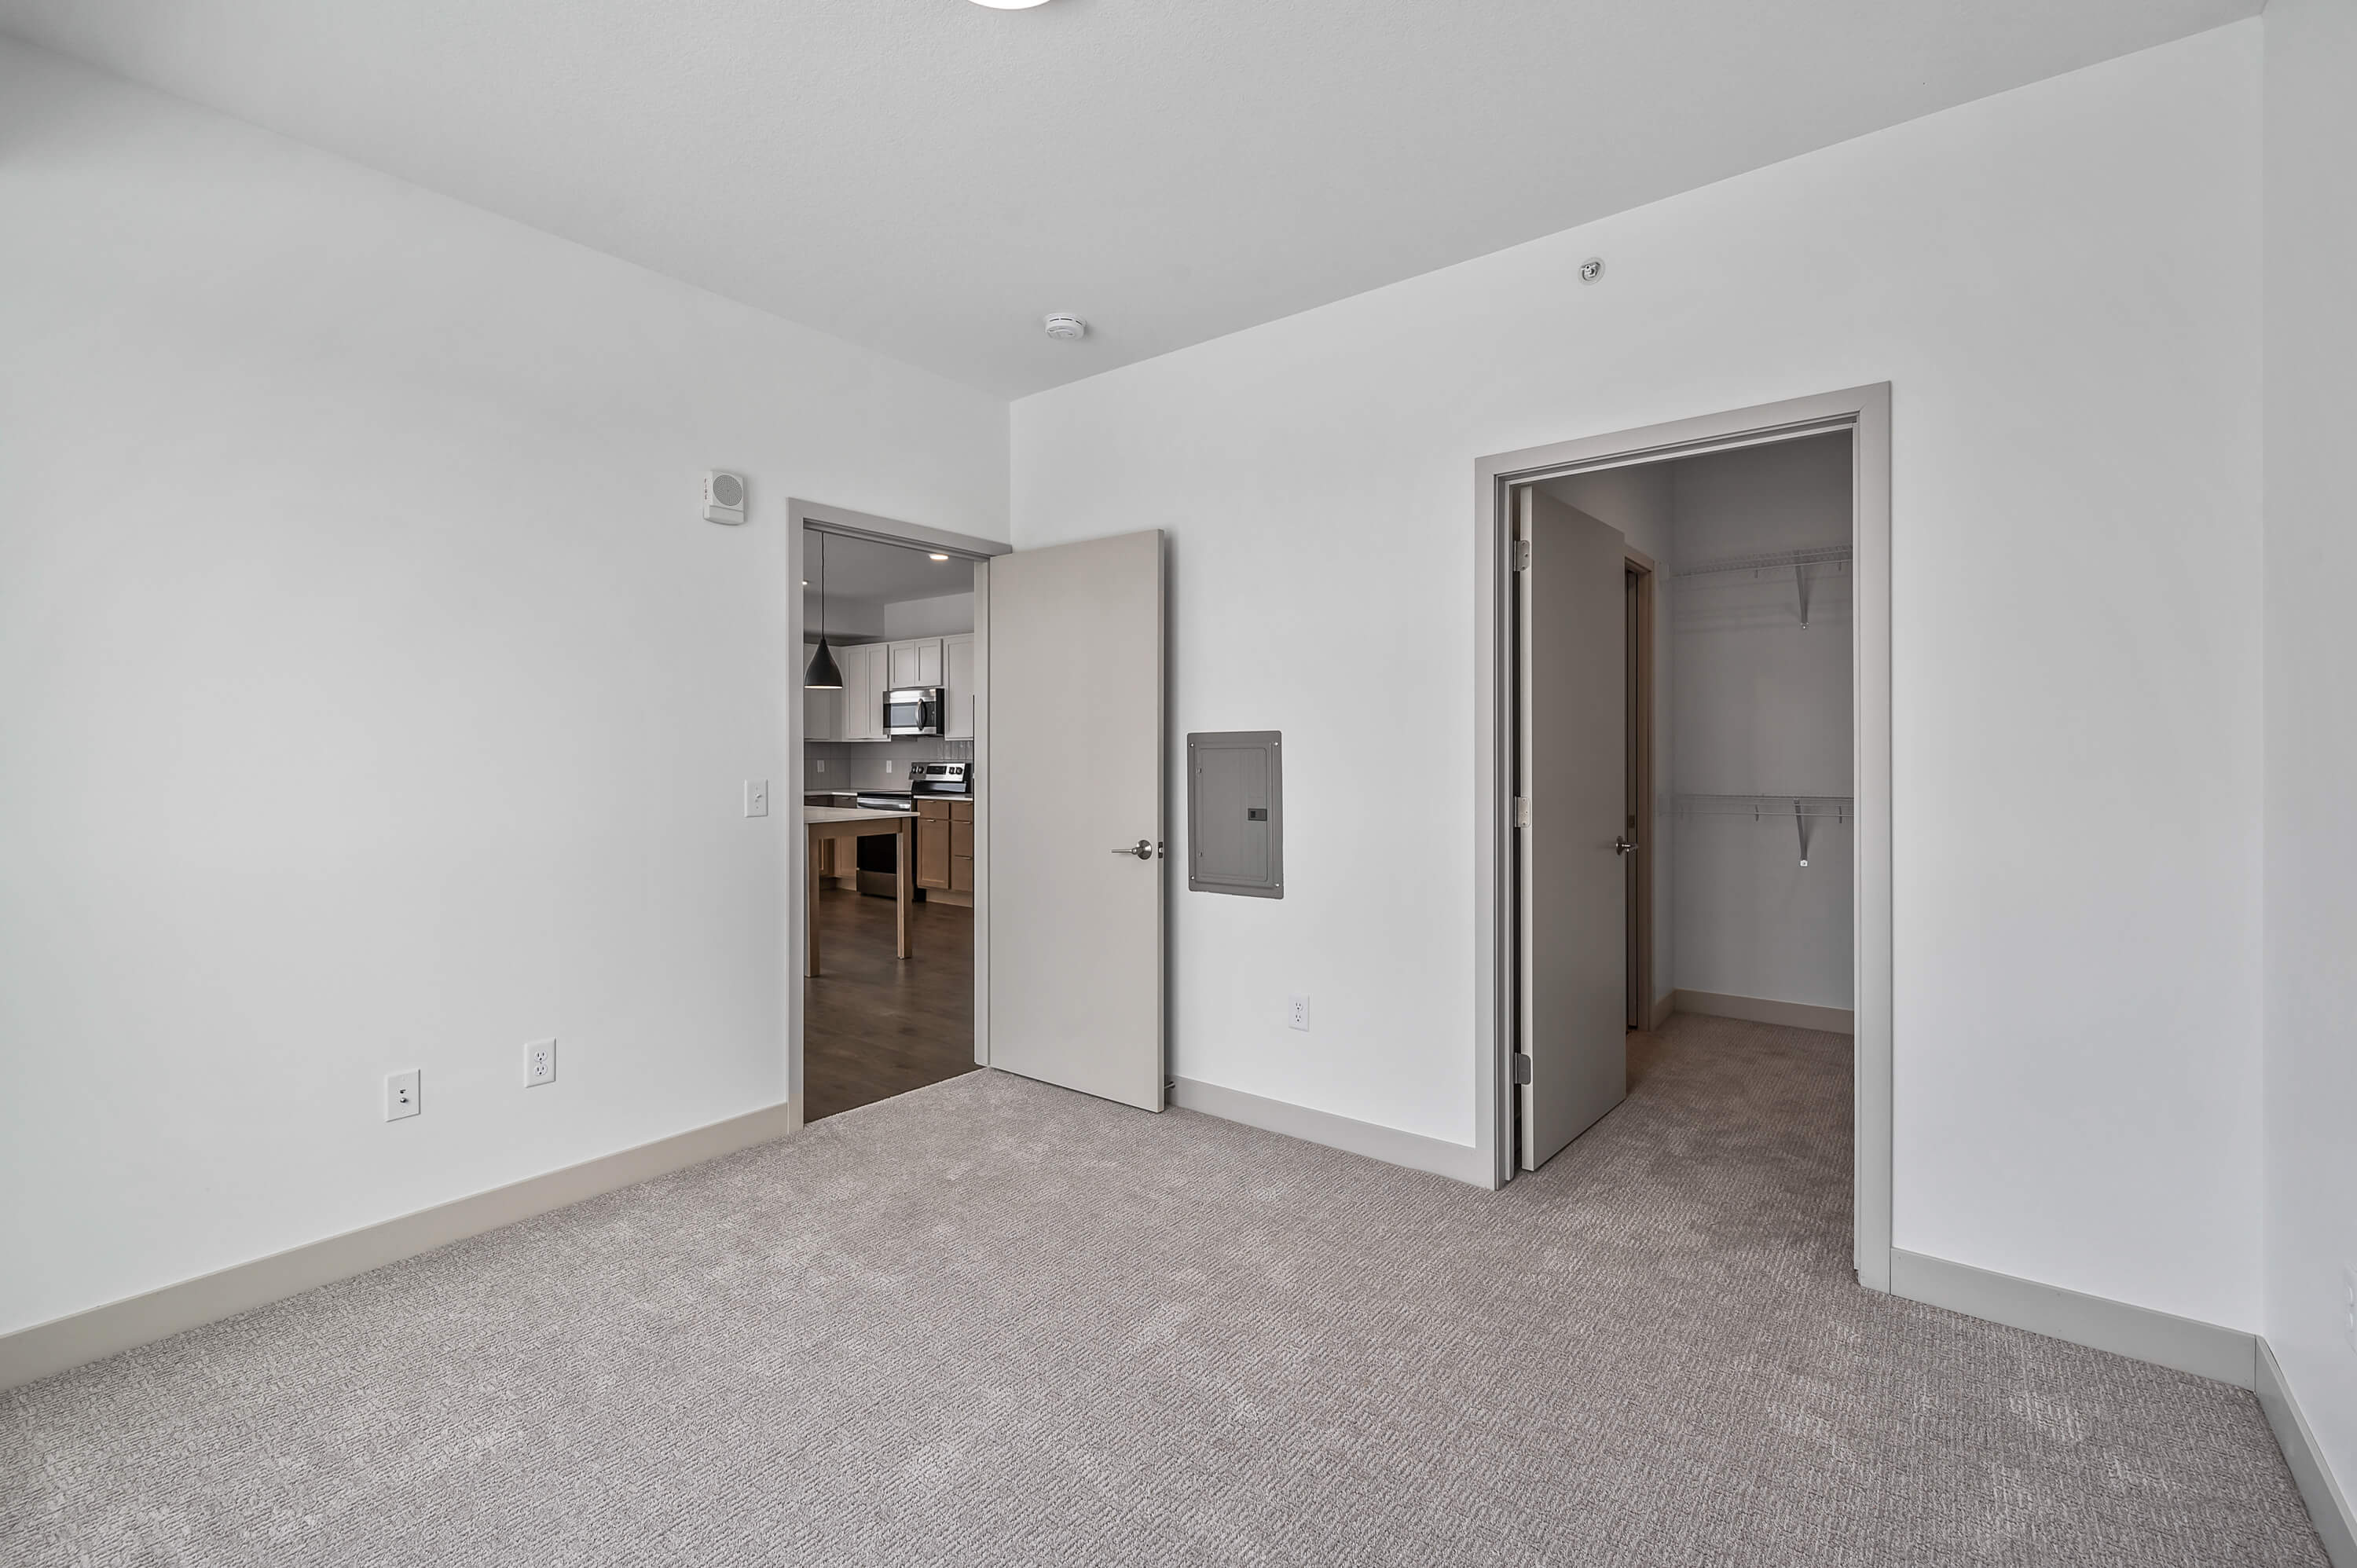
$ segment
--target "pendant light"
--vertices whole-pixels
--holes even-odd
[[[821,617],[821,632],[816,650],[806,669],[804,683],[806,689],[839,690],[844,686],[840,670],[828,646],[825,635],[826,611],[824,555],[825,552],[825,533],[820,532],[821,553],[819,588]]]

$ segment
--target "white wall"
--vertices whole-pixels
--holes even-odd
[[[1620,531],[1633,547],[1654,562],[1653,817],[1649,861],[1652,878],[1652,1002],[1657,1004],[1676,987],[1675,886],[1679,825],[1671,809],[1676,750],[1671,697],[1675,679],[1671,616],[1675,503],[1670,465],[1638,465],[1570,476],[1537,487],[1588,516]]]
[[[0,1049],[9,1069],[0,1119],[0,1330],[16,1327],[781,1100],[789,928],[783,814],[741,818],[741,779],[786,780],[791,639],[783,500],[790,492],[987,536],[1004,533],[1005,408],[942,381],[236,124],[1,43],[0,48]],[[748,472],[757,522],[729,530],[698,521],[697,479],[713,465]],[[421,1066],[425,1114],[382,1122],[382,1075]],[[522,1044],[552,1033],[562,1041],[555,1085],[520,1089]]]
[[[1682,795],[1851,795],[1854,787],[1852,578],[1830,566],[1809,566],[1810,619],[1803,627],[1793,575],[1673,576],[1663,618],[1676,651],[1669,697],[1674,734],[1674,792]],[[1846,1009],[1854,1006],[1855,824],[1824,817],[1810,822],[1809,865],[1801,865],[1797,830],[1789,812],[1760,819],[1704,813],[1677,819],[1680,849],[1674,883],[1675,985],[1682,989]],[[1680,571],[1770,552],[1848,543],[1852,533],[1850,439],[1839,435],[1747,448],[1663,465],[1673,485],[1675,568]]]
[[[2357,642],[2349,600],[2357,589],[2357,509],[2350,484],[2349,432],[2357,420],[2350,368],[2357,362],[2357,195],[2351,185],[2357,150],[2357,9],[2343,0],[2272,0],[2266,13],[2266,1333],[2347,1493],[2357,1495],[2357,1353],[2341,1338],[2342,1268],[2357,1266],[2357,821],[2350,781],[2357,776],[2357,715],[2349,695]]]
[[[1482,455],[1888,379],[1895,385],[1896,1238],[1899,1246],[2227,1325],[2255,1327],[2259,832],[2257,138],[2258,24],[2238,25],[1928,118],[1568,232],[1019,402],[1014,411],[1013,532],[1018,547],[1157,525],[1172,540],[1172,749],[1188,730],[1283,728],[1288,747],[1287,898],[1277,902],[1173,894],[1172,1064],[1178,1074],[1459,1143],[1473,1143],[1473,466]],[[1314,994],[1316,1031],[1286,1029],[1287,992]],[[1575,275],[1587,254],[1610,263],[1594,287]]]

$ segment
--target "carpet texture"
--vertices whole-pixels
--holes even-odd
[[[1538,1175],[1493,1195],[1182,1112],[1154,1117],[991,1072],[849,1112],[791,1138],[392,1266],[0,1397],[0,1559],[11,1564],[1298,1564],[1859,1565],[1984,1563],[2207,1568],[2326,1562],[2252,1398],[2229,1387],[1857,1290],[1847,1271],[1847,1040],[1720,1019],[1679,1018],[1631,1101]]]

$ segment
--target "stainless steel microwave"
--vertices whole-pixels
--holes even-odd
[[[884,693],[883,727],[888,736],[942,735],[944,706],[942,688],[936,686],[893,688]]]

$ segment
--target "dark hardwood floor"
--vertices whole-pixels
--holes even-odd
[[[920,902],[911,908],[912,958],[897,959],[895,901],[832,888],[823,892],[820,919],[822,975],[807,981],[804,1047],[804,1120],[813,1121],[975,1069],[973,1023],[974,945],[972,908],[945,904]]]

